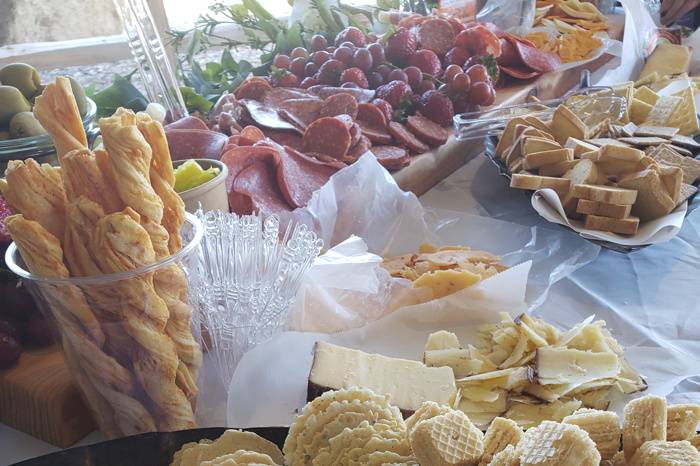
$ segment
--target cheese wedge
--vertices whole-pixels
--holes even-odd
[[[569,137],[580,139],[586,139],[588,136],[588,129],[582,120],[565,105],[560,105],[555,111],[550,125],[552,134],[555,140],[561,144],[565,144]]]
[[[653,106],[641,100],[634,98],[630,106],[629,111],[629,120],[637,125],[641,124],[645,121],[652,110]]]
[[[652,106],[655,104],[659,97],[656,93],[646,86],[642,86],[635,90],[634,94],[634,98],[639,100]]]
[[[539,152],[535,152],[525,155],[525,161],[524,168],[529,169],[536,169],[540,167],[554,163],[569,161],[573,161],[574,158],[572,149],[558,148],[560,149],[550,150]]]
[[[571,137],[569,137],[563,147],[573,149],[575,158],[580,158],[582,154],[587,152],[594,151],[598,149],[598,147],[594,145],[584,141]]]
[[[682,45],[678,45],[665,42],[659,42],[653,52],[648,58],[638,77],[643,78],[653,73],[657,73],[660,76],[674,75],[688,72],[690,62],[691,52],[689,47]]]
[[[666,121],[666,126],[677,127],[681,135],[688,136],[694,135],[700,131],[694,95],[692,89],[689,87],[684,90],[674,95],[682,100],[680,102]]]
[[[561,145],[556,142],[552,141],[548,139],[535,137],[529,137],[524,139],[522,143],[521,153],[526,156],[533,153],[561,149]]]

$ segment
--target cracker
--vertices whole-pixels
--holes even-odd
[[[697,179],[700,178],[700,161],[692,158],[682,156],[669,147],[670,146],[662,145],[650,156],[658,162],[673,166],[680,167],[683,171],[683,182],[689,184],[694,184]]]
[[[698,192],[698,188],[692,185],[684,183],[681,187],[681,190],[678,202],[678,206],[692,197]]]
[[[676,134],[671,139],[671,143],[674,145],[683,147],[687,148],[691,150],[696,150],[700,149],[700,144],[692,138],[684,135]]]
[[[658,145],[668,143],[668,139],[663,138],[659,137],[624,137],[617,140],[621,141],[634,146],[644,147]]]
[[[674,127],[642,125],[637,128],[634,132],[634,137],[656,137],[666,139],[670,139],[678,133],[679,129]]]
[[[660,126],[674,126],[670,121],[672,116],[680,105],[683,99],[675,96],[661,96],[647,116],[643,121],[645,125]]]
[[[631,145],[620,141],[616,139],[608,138],[594,138],[592,139],[588,139],[586,142],[596,146],[601,147],[605,145],[616,145],[624,147],[631,147]]]
[[[636,233],[639,225],[639,218],[635,217],[629,217],[622,219],[617,219],[606,217],[591,215],[586,215],[584,224],[584,228],[593,230],[604,231],[621,234],[632,235]]]

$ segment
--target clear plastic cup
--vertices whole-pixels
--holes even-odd
[[[22,279],[42,312],[52,323],[70,371],[101,431],[108,439],[152,431],[173,431],[195,427],[194,409],[197,395],[197,379],[202,356],[196,325],[192,325],[193,310],[187,276],[196,268],[199,246],[203,236],[203,225],[194,215],[187,214],[182,230],[183,248],[176,254],[145,267],[126,272],[90,277],[54,278],[39,277],[27,271],[15,243],[9,245],[5,257],[7,266]]]

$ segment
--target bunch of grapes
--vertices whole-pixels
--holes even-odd
[[[455,107],[455,111],[459,113],[470,110],[477,106],[490,106],[495,102],[496,94],[495,90],[487,69],[483,64],[474,64],[467,67],[466,69],[454,64],[447,67],[443,75],[443,80],[444,84],[440,87],[452,100]]]

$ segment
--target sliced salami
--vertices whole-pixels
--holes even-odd
[[[303,131],[315,120],[319,118],[321,110],[324,102],[318,99],[303,98],[297,99],[289,99],[279,104],[277,107],[281,117],[294,125]]]
[[[288,147],[279,151],[279,156],[276,160],[277,168],[277,180],[282,194],[288,204],[295,208],[306,206],[314,192],[324,185],[337,169],[309,158]]]
[[[353,146],[348,153],[344,159],[345,163],[353,163],[360,157],[369,150],[372,146],[371,142],[365,135],[361,135],[358,143]]]
[[[266,93],[272,90],[272,87],[268,81],[260,77],[252,77],[247,79],[237,87],[234,93],[235,98],[239,100],[244,99],[250,99],[260,101],[262,101]]]
[[[412,152],[418,154],[429,151],[429,147],[421,141],[402,124],[398,122],[391,122],[389,125],[389,132],[396,140],[400,144]]]
[[[406,166],[410,163],[410,156],[406,150],[400,147],[392,146],[374,146],[371,150],[377,159],[378,162],[388,170],[397,170]]]
[[[300,154],[312,159],[317,162],[338,170],[346,167],[347,166],[344,161],[348,154],[343,158],[343,162],[332,157],[330,157],[324,154],[311,152],[309,153],[300,153]]]
[[[271,130],[265,130],[266,137],[270,139],[276,143],[282,146],[289,146],[296,150],[302,150],[302,137],[295,133],[279,131]]]
[[[456,34],[453,29],[451,24],[446,20],[438,18],[432,18],[423,22],[419,27],[417,36],[422,48],[431,50],[442,57],[454,44]]]
[[[226,188],[228,193],[230,210],[239,214],[247,214],[252,212],[252,202],[249,196],[238,192],[233,189],[234,181],[241,171],[256,161],[272,161],[275,155],[275,151],[269,147],[240,146],[227,150],[222,156],[221,161],[227,165],[228,171],[228,176],[226,180]]]
[[[278,108],[283,106],[286,101],[292,99],[314,99],[321,100],[316,97],[307,91],[306,90],[280,87],[273,89],[265,94],[264,97],[263,102],[267,105]]]
[[[302,140],[302,144],[305,152],[315,152],[327,155],[335,158],[341,160],[350,147],[351,137],[349,127],[337,117],[323,117],[310,124],[304,134]]]
[[[172,160],[178,160],[196,158],[220,159],[223,148],[227,144],[229,137],[222,133],[208,130],[194,129],[170,129],[165,132]]]
[[[342,93],[349,94],[355,97],[358,103],[365,103],[369,102],[374,98],[375,92],[369,89],[351,88],[347,88],[324,86],[315,90],[318,95],[323,99],[335,94]]]
[[[249,214],[254,212],[258,212],[263,215],[278,214],[282,212],[288,212],[292,210],[285,200],[275,178],[274,171],[272,164],[262,160],[258,160],[243,169],[233,181],[233,190],[241,195],[246,196],[250,199],[250,212],[235,212],[241,214]]]
[[[209,129],[205,122],[199,118],[191,116],[187,116],[168,124],[164,126],[164,130],[177,129],[196,129],[207,130]]]
[[[362,134],[360,127],[355,123],[353,121],[353,123],[350,127],[351,142],[350,146],[351,148],[355,146],[358,142]]]
[[[384,129],[373,126],[366,123],[360,120],[355,123],[361,128],[362,134],[366,136],[372,143],[381,144],[391,144],[393,140],[392,136]]]
[[[543,73],[555,70],[561,65],[560,57],[556,54],[547,52],[538,49],[521,41],[516,41],[514,45],[518,54],[521,58],[522,62],[530,68],[536,71]]]
[[[528,68],[524,66],[518,67],[512,67],[498,66],[501,73],[509,76],[516,79],[523,80],[531,79],[538,76],[542,74],[538,71],[533,70]]]
[[[262,130],[255,126],[249,125],[242,129],[240,133],[240,137],[252,142],[248,145],[252,145],[257,142],[264,139],[265,135]]]
[[[446,143],[449,137],[449,132],[441,126],[427,118],[419,115],[415,115],[407,117],[406,127],[419,139],[431,147],[439,146]]]
[[[243,114],[242,123],[249,119],[253,123],[262,127],[280,130],[290,130],[302,132],[298,127],[284,120],[280,115],[277,109],[252,99],[245,99],[240,102],[246,110],[247,114]]]
[[[358,117],[358,104],[357,100],[353,95],[345,93],[340,93],[329,96],[325,99],[321,108],[319,116],[321,117],[334,116],[343,114],[347,114],[354,119]]]
[[[388,123],[384,112],[377,106],[371,103],[366,103],[358,105],[357,120],[363,121],[372,126],[380,128],[386,128]]]

